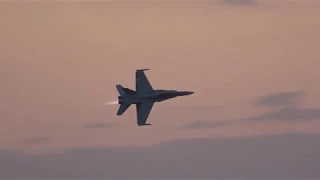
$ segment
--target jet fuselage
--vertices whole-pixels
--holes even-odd
[[[137,104],[144,101],[145,100],[150,100],[154,102],[159,102],[174,98],[176,97],[190,95],[194,93],[194,92],[189,91],[185,91],[167,90],[154,90],[154,91],[146,93],[142,93],[136,92],[122,96],[118,96],[119,105],[120,104]]]
[[[154,90],[144,72],[149,69],[138,69],[135,74],[136,78],[136,90],[129,89],[131,88],[126,88],[119,84],[116,85],[119,94],[118,98],[118,102],[120,105],[117,112],[117,115],[120,116],[134,103],[136,107],[137,119],[137,125],[140,126],[152,125],[147,123],[146,123],[149,115],[153,107],[154,103],[163,101],[177,97],[182,96],[190,95],[195,92],[187,91],[167,90],[157,89],[159,90]]]

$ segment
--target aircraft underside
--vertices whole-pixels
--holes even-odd
[[[155,102],[161,102],[172,98],[177,96],[177,94],[172,94],[178,92],[171,90],[154,90],[144,72],[144,71],[149,69],[143,69],[139,70],[136,70],[135,77],[136,75],[136,89],[135,91],[128,88],[123,87],[120,85],[115,85],[119,93],[118,100],[120,106],[116,115],[120,116],[132,105],[136,105],[137,125],[139,126],[152,125],[146,123],[147,120],[153,107]]]

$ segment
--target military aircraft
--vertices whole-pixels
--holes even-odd
[[[120,106],[116,115],[121,116],[132,104],[136,104],[137,124],[138,126],[142,126],[151,125],[146,123],[146,122],[153,107],[155,102],[161,102],[176,97],[190,95],[195,92],[189,91],[165,90],[154,90],[144,72],[145,71],[150,69],[137,69],[135,74],[136,78],[136,89],[135,91],[131,89],[123,87],[122,85],[117,84],[116,87],[120,96],[118,96],[118,103]]]

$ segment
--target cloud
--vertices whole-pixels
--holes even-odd
[[[283,134],[281,135],[270,135],[250,137],[219,139],[193,139],[177,140],[159,144],[155,146],[147,147],[113,148],[81,148],[68,151],[63,154],[46,154],[30,155],[19,152],[4,151],[0,151],[0,174],[2,178],[26,178],[33,179],[54,178],[58,179],[75,178],[133,178],[138,179],[142,178],[146,179],[155,178],[178,178],[182,179],[191,178],[205,178],[209,179],[220,178],[255,179],[320,179],[320,173],[317,168],[320,166],[320,135],[292,134]]]
[[[84,127],[89,128],[96,129],[107,128],[111,128],[112,126],[112,125],[104,123],[96,123],[92,124],[88,124]]]
[[[31,138],[25,140],[26,143],[31,143],[29,144],[33,143],[31,144],[37,143],[41,143],[46,142],[50,140],[50,138],[46,137],[35,137]]]
[[[235,122],[258,121],[311,121],[320,120],[320,108],[300,108],[293,106],[298,105],[301,99],[306,93],[302,91],[293,91],[289,92],[282,92],[268,95],[260,97],[253,103],[260,106],[280,107],[278,108],[263,114],[255,116],[251,116],[243,118],[230,119],[225,121],[215,122],[203,121],[199,121],[183,126],[188,129],[205,128],[209,128],[229,125]]]
[[[256,105],[262,106],[266,106],[277,107],[294,105],[298,104],[301,99],[305,94],[304,92],[300,91],[293,91],[291,92],[284,92],[268,95],[258,98],[255,102]]]
[[[229,122],[217,122],[201,121],[196,121],[198,122],[194,122],[189,124],[185,126],[184,127],[188,129],[206,128],[218,127],[222,126],[229,125]]]
[[[282,109],[275,110],[265,114],[258,116],[248,118],[247,120],[253,121],[260,120],[269,120],[280,121],[278,120],[287,121],[307,121],[320,120],[320,108],[280,108]]]
[[[282,121],[309,121],[320,120],[320,108],[298,108],[292,106],[298,105],[300,101],[305,94],[305,92],[301,91],[289,91],[287,92],[282,92],[278,93],[270,94],[260,97],[254,101],[254,104],[259,106],[280,107],[280,108],[271,111],[258,116],[254,116],[243,118],[235,119],[231,119],[227,121],[216,122],[204,121],[200,121],[194,122],[183,127],[188,129],[205,128],[209,128],[222,126],[229,125],[234,122],[249,121],[259,121],[263,120]]]
[[[293,107],[297,105],[298,105],[301,99],[305,94],[305,92],[301,91],[293,91],[289,92],[283,92],[264,96],[257,99],[254,103],[255,104],[260,106],[281,107],[261,115],[245,118],[241,120],[247,121],[245,120],[252,121],[268,120],[277,121],[309,121],[320,120],[320,108],[303,108]]]

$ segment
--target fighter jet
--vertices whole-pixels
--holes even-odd
[[[133,89],[126,88],[121,85],[117,84],[116,88],[119,94],[118,99],[118,103],[120,106],[117,113],[117,116],[121,116],[132,104],[136,104],[137,124],[138,126],[142,126],[151,125],[146,123],[150,113],[153,107],[155,102],[161,102],[176,97],[190,95],[195,92],[189,91],[165,90],[160,89],[154,90],[144,72],[145,71],[150,69],[137,69],[135,73],[136,81],[136,90],[131,90]]]

